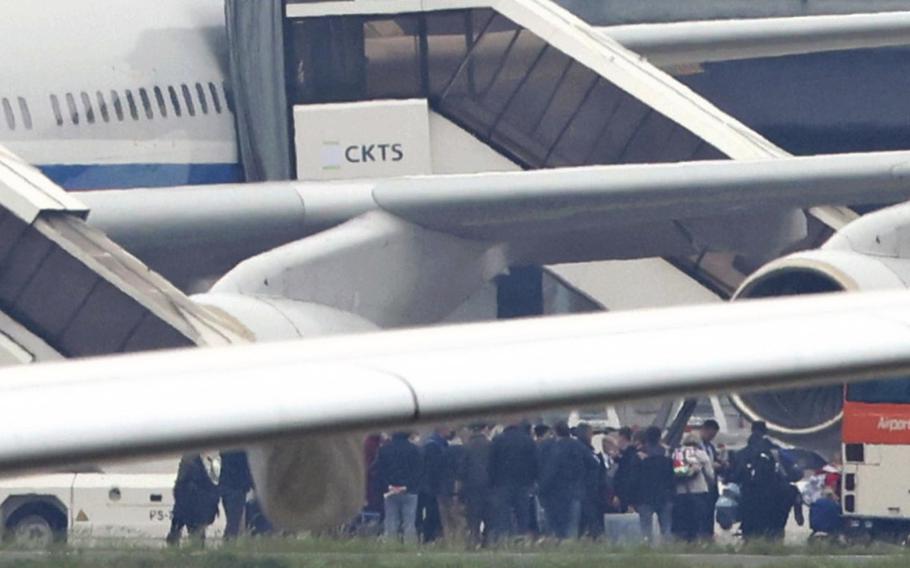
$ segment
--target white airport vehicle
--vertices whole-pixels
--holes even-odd
[[[0,480],[0,523],[4,541],[27,547],[45,547],[55,542],[67,541],[86,542],[102,540],[163,540],[169,530],[173,503],[172,489],[176,475],[170,474],[57,473]]]

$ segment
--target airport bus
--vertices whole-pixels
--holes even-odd
[[[910,538],[910,379],[865,382],[848,385],[845,389],[843,436],[844,475],[842,481],[842,503],[848,534],[863,538],[896,538],[903,542]]]

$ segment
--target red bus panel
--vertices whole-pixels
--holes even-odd
[[[889,444],[910,444],[910,404],[885,404],[877,403],[871,404],[846,401],[844,406],[843,437],[844,443]]]

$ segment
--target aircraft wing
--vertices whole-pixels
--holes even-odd
[[[612,225],[630,225],[658,220],[681,220],[710,218],[768,208],[806,208],[828,204],[880,203],[910,198],[910,151],[732,162],[724,161],[618,166],[603,166],[553,170],[423,177],[378,182],[372,196],[383,210],[427,228],[480,240],[501,240]]]
[[[862,379],[906,377],[910,372],[910,296],[905,291],[756,301],[737,304],[443,327],[226,348],[194,349],[7,368],[0,372],[0,469],[11,471],[106,458],[120,458],[272,440],[321,432],[339,433],[400,427],[489,414],[725,390],[768,389]]]
[[[700,224],[723,228],[716,232],[739,237],[730,247],[764,246],[773,239],[761,225],[762,212],[836,204],[896,203],[910,198],[910,151],[748,161],[729,161],[588,167],[525,172],[416,177],[369,181],[333,182],[291,182],[226,186],[87,192],[78,195],[91,209],[90,222],[167,277],[181,283],[192,277],[220,275],[245,258],[341,224],[369,212],[381,211],[427,229],[473,240],[508,243],[512,262],[546,263],[579,260],[692,254],[690,239]],[[689,223],[683,231],[677,222]]]
[[[607,35],[629,49],[641,54],[657,67],[668,67],[693,65],[702,63],[845,50],[904,46],[910,44],[910,12],[887,12],[885,13],[706,21],[615,26],[599,28]]]

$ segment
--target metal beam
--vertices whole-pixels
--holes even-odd
[[[904,46],[910,44],[910,12],[735,20],[704,21],[601,27],[601,32],[648,59],[651,63],[660,67],[669,67],[702,63],[845,50]]]

